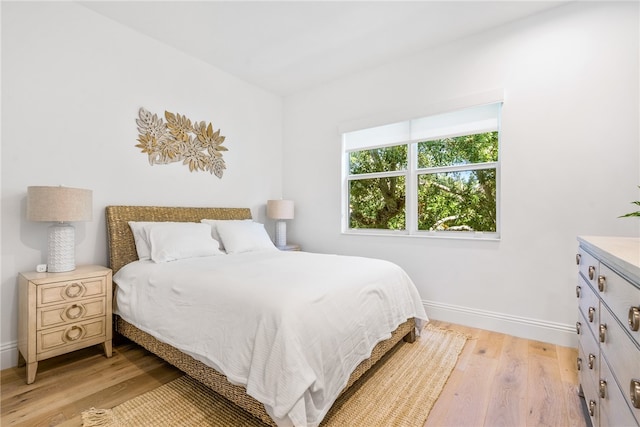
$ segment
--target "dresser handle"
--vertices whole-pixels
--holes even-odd
[[[75,325],[71,327],[66,330],[64,335],[65,341],[69,342],[78,340],[79,339],[83,336],[85,332],[83,328],[80,326]]]
[[[633,306],[629,308],[628,319],[629,328],[633,331],[638,331],[640,328],[640,307],[633,307]]]
[[[594,400],[590,400],[589,403],[588,407],[589,415],[592,417],[596,416],[595,415],[596,403]]]
[[[599,383],[599,394],[600,398],[604,399],[606,397],[607,383],[605,380],[600,380]]]
[[[577,357],[576,362],[576,366],[578,371],[582,370],[581,369],[582,359],[579,357]]]
[[[590,280],[593,280],[595,276],[595,267],[593,266],[589,266],[588,269],[588,275]]]
[[[588,310],[588,318],[589,322],[593,323],[594,319],[594,317],[596,309],[593,307],[589,307]]]
[[[576,254],[576,264],[579,265],[581,260],[581,254],[577,253],[579,254]]]
[[[596,357],[594,354],[589,354],[588,359],[588,365],[589,369],[593,369],[594,368],[594,364]]]
[[[579,336],[581,333],[581,322],[576,322],[576,332]]]
[[[636,408],[640,409],[640,380],[634,379],[633,378],[630,382],[630,394],[632,405]]]
[[[67,297],[71,298],[75,298],[81,296],[83,293],[84,289],[83,285],[74,282],[69,285],[65,288],[65,293]]]
[[[599,328],[599,339],[601,343],[604,343],[606,339],[606,332],[607,328],[606,324],[601,324]]]
[[[600,292],[604,292],[605,284],[606,280],[605,276],[600,275],[599,277],[598,275],[598,288]]]
[[[68,307],[65,311],[65,316],[69,319],[76,319],[80,317],[84,314],[85,311],[84,306],[76,304],[71,305],[73,306]]]

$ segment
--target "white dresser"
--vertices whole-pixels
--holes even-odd
[[[579,271],[576,288],[579,310],[576,330],[579,336],[578,363],[580,389],[584,396],[593,426],[640,427],[640,238],[586,237],[578,237],[579,249],[576,259]]]

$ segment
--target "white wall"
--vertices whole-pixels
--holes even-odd
[[[634,209],[630,201],[637,200],[640,181],[639,136],[639,40],[637,3],[577,2],[459,41],[286,98],[284,106],[284,196],[296,201],[296,218],[289,224],[289,240],[301,243],[305,250],[369,256],[392,260],[403,266],[414,280],[427,307],[427,313],[436,318],[567,345],[574,345],[576,267],[573,261],[577,246],[576,235],[640,235],[639,220],[616,218]],[[340,177],[341,159],[339,125],[355,121],[388,117],[397,120],[399,111],[409,118],[435,104],[498,88],[504,89],[501,152],[502,169],[501,190],[502,237],[500,242],[399,237],[340,235]]]
[[[87,223],[76,223],[76,262],[107,264],[106,230],[103,207],[114,204],[250,207],[255,219],[265,221],[264,205],[267,199],[281,197],[282,99],[115,23],[76,3],[64,2],[2,2],[2,148],[1,195],[2,229],[0,367],[14,366],[17,360],[17,273],[34,269],[36,264],[46,262],[47,224],[28,222],[25,218],[26,189],[31,185],[60,185],[93,189],[94,220]],[[162,115],[165,110],[182,113],[193,120],[212,122],[225,136],[227,170],[221,180],[205,172],[191,172],[181,164],[151,166],[136,146],[136,120],[140,106]]]

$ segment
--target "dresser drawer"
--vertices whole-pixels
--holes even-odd
[[[606,326],[604,341],[600,343],[601,351],[608,362],[612,373],[620,386],[628,405],[632,410],[636,419],[640,420],[640,409],[634,408],[631,400],[630,385],[632,380],[640,380],[640,351],[617,322],[606,307],[601,310],[601,324]]]
[[[581,275],[596,289],[597,284],[599,261],[593,256],[582,248],[579,248],[578,254],[576,258],[580,275]]]
[[[578,303],[579,309],[587,324],[594,336],[597,336],[599,323],[599,297],[582,276],[578,276],[578,284],[576,290],[576,294],[578,298]]]
[[[75,322],[97,316],[104,316],[106,313],[106,297],[96,298],[97,299],[81,300],[63,305],[53,306],[48,306],[44,308],[37,309],[36,326],[38,330],[46,328]]]
[[[601,263],[600,270],[600,275],[604,277],[604,285],[603,290],[600,294],[603,300],[610,310],[624,325],[628,333],[634,338],[637,343],[640,343],[640,290],[606,266]]]
[[[582,341],[579,342],[578,349],[578,377],[591,420],[592,426],[598,426],[600,417],[599,410],[599,401],[596,383],[597,379],[594,374],[594,371],[588,369],[585,362],[588,358],[589,351],[582,348]]]
[[[65,302],[106,295],[106,281],[104,276],[100,277],[78,280],[74,280],[52,283],[52,284],[37,286],[37,292],[36,305],[39,307],[54,304],[59,304]]]
[[[54,350],[67,350],[67,347],[81,347],[88,341],[98,338],[103,338],[106,334],[106,319],[103,317],[54,328],[46,329],[37,332],[37,353],[42,353]]]
[[[584,352],[584,357],[582,358],[581,369],[582,372],[593,376],[593,381],[595,382],[599,375],[599,359],[600,353],[598,343],[588,328],[580,327],[579,341],[580,345]],[[585,320],[582,316],[581,321],[584,325]]]
[[[608,363],[604,357],[601,361],[600,374],[600,380],[598,386],[598,392],[600,396],[600,403],[601,419],[600,426],[623,427],[629,426],[633,427],[637,426],[637,421],[627,404],[624,395],[625,390],[621,390],[610,370]]]

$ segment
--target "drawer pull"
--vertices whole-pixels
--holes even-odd
[[[85,310],[84,306],[76,304],[71,305],[73,306],[68,307],[65,311],[65,315],[68,319],[72,319],[70,320],[76,319],[84,315]]]
[[[576,286],[576,297],[579,298],[581,297],[581,288],[578,284],[578,286]]]
[[[66,342],[70,342],[75,341],[79,339],[83,336],[85,332],[84,330],[85,329],[80,326],[72,326],[65,331],[64,337]]]
[[[576,332],[579,336],[581,333],[581,322],[576,322]]]
[[[599,395],[602,399],[606,398],[607,382],[604,380],[600,380],[599,383]]]
[[[596,403],[594,400],[590,400],[589,403],[588,407],[589,415],[592,417],[596,416],[595,415]]]
[[[633,378],[630,382],[630,396],[632,404],[634,407],[640,409],[640,380],[634,379]]]
[[[594,364],[596,357],[594,354],[589,354],[588,359],[588,365],[589,369],[593,369],[594,368]]]
[[[633,306],[629,308],[628,319],[629,328],[633,331],[638,331],[640,328],[640,307],[633,307]]]
[[[606,280],[605,276],[600,275],[599,277],[598,275],[598,288],[600,292],[604,292],[605,284]]]
[[[578,371],[580,371],[581,370],[582,360],[580,357],[577,357],[576,362],[576,366]]]
[[[604,343],[606,339],[606,332],[607,328],[606,324],[601,324],[599,328],[599,339],[601,343]]]
[[[576,254],[576,264],[579,265],[581,260],[581,254],[577,253],[579,254]]]
[[[589,266],[588,269],[588,276],[590,280],[593,280],[595,276],[595,267],[593,266]]]
[[[588,310],[588,316],[589,322],[593,323],[594,319],[594,317],[596,309],[593,307],[589,307]]]
[[[84,286],[78,283],[74,282],[67,286],[64,291],[67,297],[71,298],[75,298],[81,296],[84,292]]]

